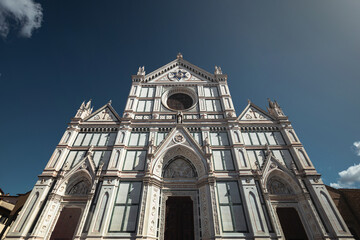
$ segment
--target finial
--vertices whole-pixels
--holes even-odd
[[[90,155],[92,158],[93,154],[93,151],[94,147],[92,144],[88,150],[87,155]]]
[[[179,52],[177,55],[177,59],[182,59],[183,57],[183,55]]]
[[[266,99],[268,100],[269,106],[270,108],[274,108],[274,104],[271,100],[270,98]]]
[[[110,99],[108,103],[110,106],[112,104],[112,100]]]
[[[89,109],[90,108],[92,99],[90,99],[86,104],[86,108]]]
[[[270,114],[276,117],[285,117],[285,116],[281,108],[277,102],[275,101],[277,100],[272,101],[269,99],[268,98],[269,104],[268,110]]]
[[[249,105],[250,103],[251,105],[251,100],[250,99],[247,100]]]

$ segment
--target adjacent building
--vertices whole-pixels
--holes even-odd
[[[122,117],[115,111],[110,102],[94,112],[90,102],[83,103],[70,123],[35,185],[20,215],[8,234],[7,239],[163,239],[169,240],[214,239],[353,239],[320,177],[290,122],[277,102],[269,100],[267,112],[250,101],[242,113],[236,115],[226,76],[219,67],[215,67],[215,73],[210,73],[184,60],[180,53],[175,60],[148,74],[142,66],[132,77],[132,85]]]
[[[4,239],[7,233],[19,214],[30,193],[31,192],[28,192],[24,194],[19,194],[16,196],[12,196],[9,194],[5,194],[0,187],[0,239]]]

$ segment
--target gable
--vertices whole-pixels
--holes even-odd
[[[183,67],[178,66],[174,68],[165,72],[153,80],[149,81],[152,82],[174,82],[172,83],[181,82],[211,82],[204,77],[203,77]]]
[[[199,154],[202,155],[204,154],[200,146],[190,133],[190,132],[183,127],[176,127],[170,133],[169,132],[165,138],[157,148],[154,154],[155,155],[159,155],[164,150],[170,148],[175,145],[183,145],[189,147]]]
[[[144,82],[174,82],[172,83],[181,82],[214,82],[216,77],[212,74],[192,64],[181,58],[179,58],[167,64],[144,76]]]
[[[259,107],[254,104],[249,100],[248,100],[249,102],[247,106],[238,118],[238,120],[243,121],[270,121],[274,120],[273,117]]]
[[[119,122],[120,120],[120,119],[115,111],[111,106],[110,104],[106,104],[106,105],[96,111],[84,120],[88,122]]]
[[[273,120],[267,116],[253,107],[251,107],[247,109],[247,110],[240,119],[241,120]]]

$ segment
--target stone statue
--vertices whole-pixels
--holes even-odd
[[[177,115],[177,123],[179,123],[179,124],[183,122],[183,116],[182,112],[178,112]]]
[[[142,67],[140,66],[138,70],[137,75],[143,75],[144,77],[145,74],[145,70],[143,65]]]
[[[214,74],[218,75],[221,74],[222,74],[222,71],[221,67],[215,66],[215,70]]]

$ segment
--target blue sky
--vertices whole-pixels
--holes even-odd
[[[276,99],[288,116],[313,163],[321,174],[326,184],[343,187],[360,187],[360,130],[359,126],[360,80],[360,1],[340,0],[282,1],[115,1],[64,0],[58,1],[32,0],[0,0],[0,74],[1,92],[0,96],[2,136],[0,140],[0,187],[11,194],[22,193],[31,189],[55,148],[69,121],[75,114],[82,101],[92,98],[96,110],[111,99],[116,110],[122,114],[131,83],[131,75],[136,73],[138,67],[144,65],[146,71],[150,72],[174,59],[179,51],[183,53],[185,59],[210,72],[214,71],[214,65],[219,65],[227,76],[237,114],[241,113],[249,99],[262,108],[266,108],[267,98]],[[22,11],[23,3],[31,3]]]

